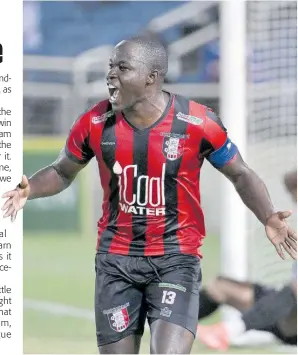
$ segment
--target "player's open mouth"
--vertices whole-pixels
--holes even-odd
[[[109,84],[108,87],[109,92],[110,96],[109,102],[110,101],[111,103],[115,103],[117,100],[119,93],[119,89],[118,89],[114,86]]]

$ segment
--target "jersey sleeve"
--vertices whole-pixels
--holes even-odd
[[[89,162],[94,156],[93,150],[91,148],[89,144],[90,132],[90,115],[87,113],[78,118],[74,123],[70,130],[65,146],[65,150],[67,157],[76,163],[81,164],[85,164]]]
[[[203,135],[200,148],[200,154],[210,162],[214,167],[218,169],[223,167],[232,161],[236,156],[238,152],[237,146],[229,139],[227,131],[222,122],[210,108],[206,108],[205,120],[204,124]]]

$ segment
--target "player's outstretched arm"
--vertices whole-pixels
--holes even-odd
[[[289,227],[285,221],[291,214],[291,211],[275,212],[267,189],[264,183],[252,169],[250,169],[244,161],[239,153],[237,153],[236,157],[228,164],[219,169],[233,184],[236,190],[244,203],[256,216],[265,227],[266,233],[269,239],[275,247],[278,253],[282,259],[285,259],[283,249],[294,259],[296,259],[297,243],[297,234]]]
[[[67,157],[64,150],[63,150],[57,159],[54,163],[38,171],[28,180],[26,176],[23,176],[20,184],[14,189],[3,194],[2,198],[8,198],[1,209],[4,211],[4,217],[11,217],[11,220],[14,221],[19,210],[23,208],[28,199],[33,199],[56,195],[70,186],[70,185],[75,178],[79,171],[83,169],[86,164],[79,164],[74,162]]]

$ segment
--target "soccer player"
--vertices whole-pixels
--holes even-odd
[[[18,187],[4,194],[7,199],[3,207],[6,217],[16,218],[17,212],[31,199],[54,195],[67,188],[93,157],[97,160],[103,192],[103,213],[98,223],[98,234],[96,263],[95,309],[98,347],[101,353],[137,353],[144,328],[145,317],[148,317],[151,333],[150,353],[190,353],[196,332],[199,303],[198,295],[201,281],[200,259],[202,242],[205,235],[204,218],[200,203],[199,177],[204,158],[231,181],[245,204],[250,208],[265,227],[265,233],[283,259],[285,251],[296,259],[296,234],[284,221],[292,213],[275,211],[264,183],[244,162],[235,144],[228,139],[227,131],[220,120],[209,108],[172,93],[164,91],[162,87],[168,67],[168,60],[165,48],[156,40],[146,37],[136,37],[121,42],[115,47],[110,60],[110,67],[107,77],[108,99],[100,102],[77,119],[70,131],[65,147],[56,161],[33,175],[29,180],[24,175]]]
[[[282,342],[289,345],[297,345],[297,261],[293,265],[291,281],[288,280],[282,289],[278,290],[259,284],[248,282],[240,282],[224,277],[218,277],[209,283],[208,287],[201,289],[199,297],[200,301],[199,320],[209,316],[215,312],[219,306],[225,304],[233,307],[242,312],[242,316],[238,321],[234,319],[230,322],[224,322],[209,326],[205,326],[199,325],[197,331],[197,337],[201,342],[214,349],[219,350],[226,351],[233,340],[242,333],[251,329],[267,331],[273,334]],[[297,169],[284,174],[284,183],[293,200],[297,203]]]
[[[210,315],[221,305],[225,304],[233,307],[242,313],[241,318],[206,326],[198,325],[197,332],[197,336],[198,340],[211,348],[222,351],[226,351],[231,343],[240,335],[246,331],[253,329],[272,333],[283,343],[289,345],[297,345],[297,261],[293,265],[292,278],[279,290],[273,289],[260,284],[256,284],[248,282],[241,282],[223,277],[219,277],[214,280],[205,288],[200,291],[200,302],[199,321]]]

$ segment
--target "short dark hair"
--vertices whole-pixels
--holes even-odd
[[[164,78],[167,73],[168,69],[168,56],[167,51],[164,45],[155,37],[151,35],[145,35],[141,36],[136,36],[129,39],[128,42],[135,43],[141,46],[143,50],[144,57],[144,61],[150,68],[159,72],[160,76]]]

